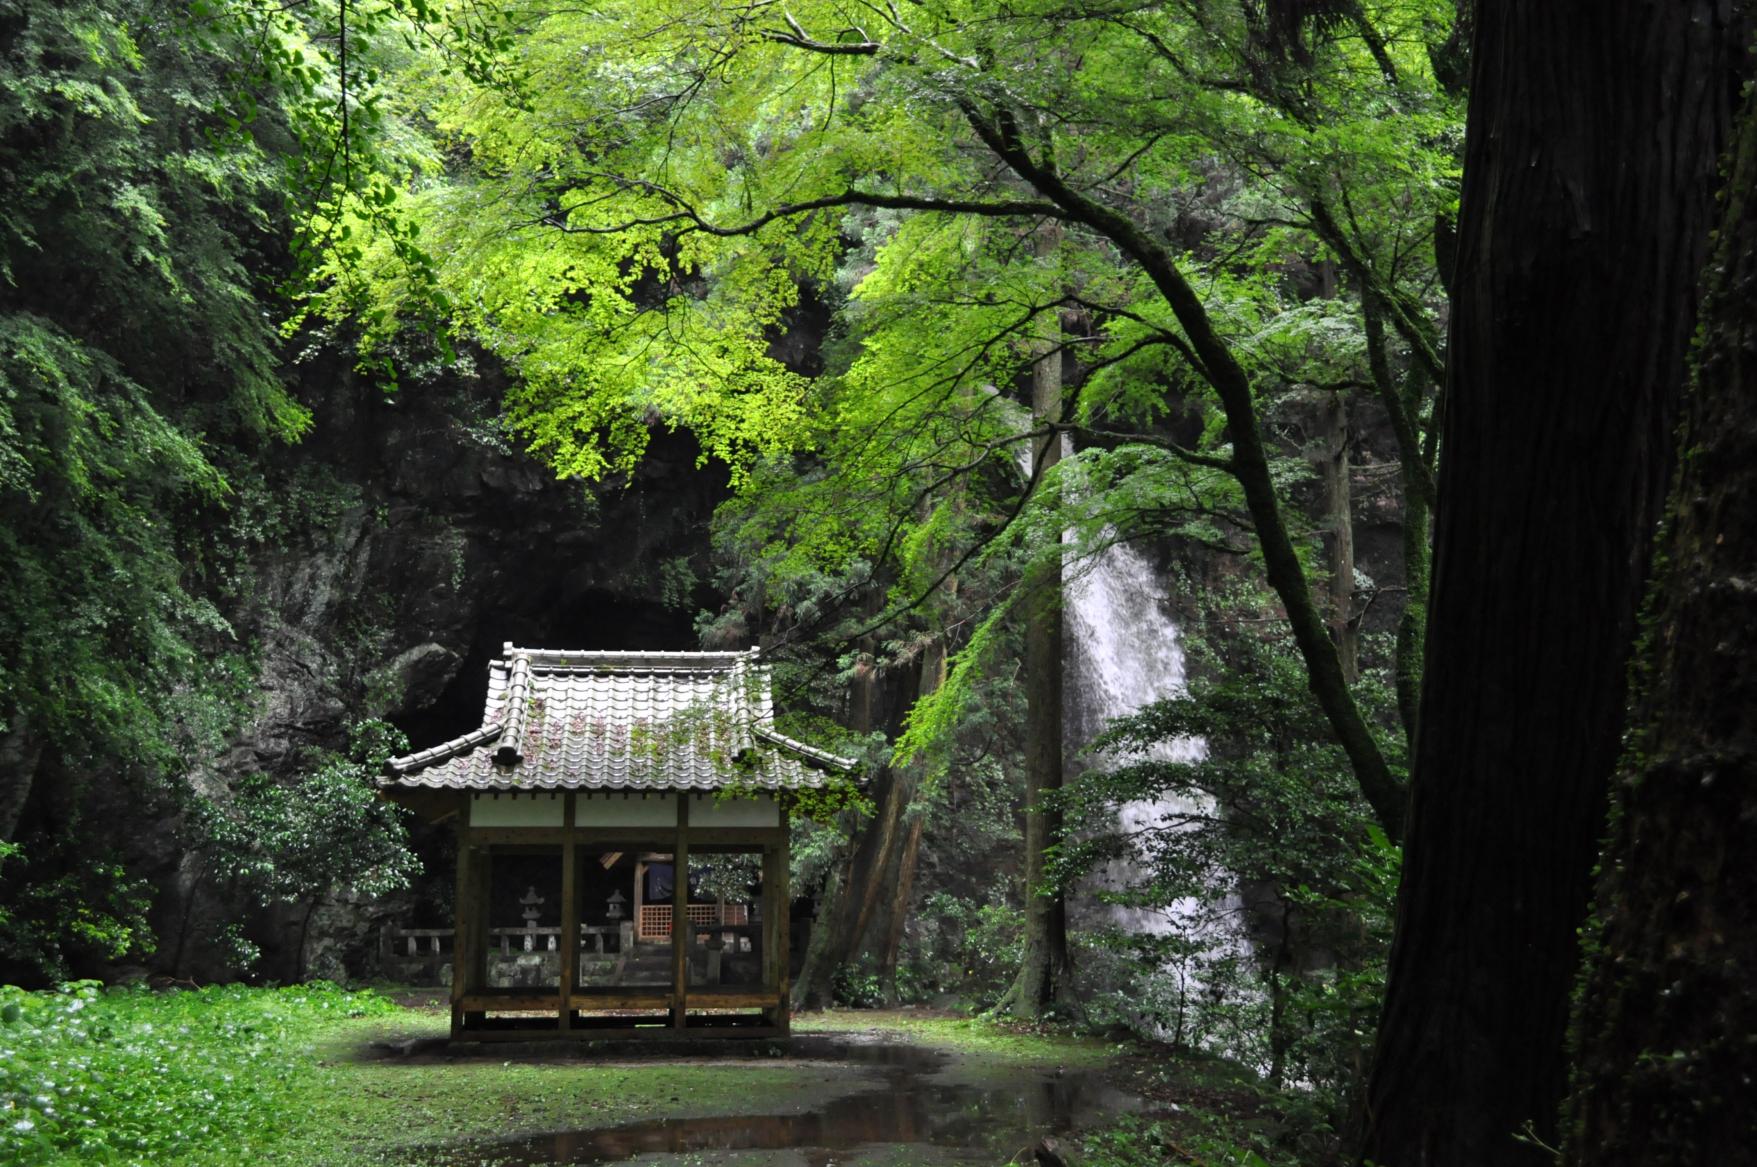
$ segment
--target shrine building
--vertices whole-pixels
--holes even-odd
[[[483,724],[456,739],[389,761],[380,792],[429,820],[454,824],[458,855],[451,989],[453,1039],[662,1035],[774,1036],[787,1033],[789,1012],[789,810],[797,796],[853,771],[854,763],[780,734],[774,729],[769,671],[752,652],[568,652],[507,646],[490,668]]]

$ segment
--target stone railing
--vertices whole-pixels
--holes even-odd
[[[381,958],[412,960],[450,958],[454,948],[454,928],[402,928],[387,925],[380,933],[379,951]],[[558,951],[561,931],[560,927],[509,927],[489,929],[489,948],[503,956],[518,952]],[[617,923],[580,926],[580,951],[603,954],[634,943],[634,928],[632,920]]]

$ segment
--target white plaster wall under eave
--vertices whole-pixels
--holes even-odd
[[[690,826],[713,827],[776,827],[780,825],[779,809],[773,796],[766,794],[745,798],[722,798],[714,793],[695,799],[690,808]]]
[[[560,791],[535,791],[530,792],[472,793],[469,824],[475,827],[562,827],[564,819],[564,798]]]
[[[577,792],[575,808],[575,825],[582,827],[643,827],[652,826],[676,828],[676,796],[670,792],[652,793],[613,791],[582,791]]]

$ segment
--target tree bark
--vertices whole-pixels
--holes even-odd
[[[1354,698],[1281,512],[1281,505],[1257,414],[1251,380],[1168,249],[1130,218],[1069,185],[1049,162],[1032,158],[1011,112],[1002,106],[988,116],[970,99],[959,105],[974,132],[1012,171],[1077,221],[1110,241],[1151,280],[1185,333],[1197,373],[1213,388],[1221,404],[1233,450],[1226,466],[1240,485],[1263,556],[1265,579],[1283,602],[1292,636],[1307,668],[1309,686],[1346,755],[1366,801],[1390,839],[1402,839],[1407,796]]]
[[[1406,853],[1386,1000],[1368,1096],[1364,1156],[1381,1167],[1545,1163],[1548,1153],[1515,1137],[1522,1130],[1553,1144],[1566,1077],[1563,1039],[1596,845],[1622,724],[1624,673],[1653,525],[1660,513],[1699,272],[1707,243],[1736,44],[1720,0],[1487,0],[1478,6],[1435,541],[1433,590]]]
[[[1329,565],[1328,599],[1330,627],[1345,681],[1352,686],[1359,678],[1359,633],[1353,610],[1355,564],[1351,484],[1348,452],[1350,439],[1347,400],[1341,393],[1331,393],[1320,404],[1320,430],[1316,449],[1312,452],[1322,484]]]
[[[1757,1143],[1757,1110],[1750,1105],[1757,1067],[1757,743],[1757,437],[1757,106],[1747,103],[1715,260],[1709,264],[1695,383],[1686,401],[1682,463],[1644,639],[1634,741],[1615,793],[1611,835],[1603,860],[1593,944],[1577,1020],[1577,1061],[1568,1162],[1576,1167],[1665,1167],[1747,1161]]]
[[[912,898],[926,816],[918,810],[910,819],[895,872],[884,941],[879,956],[879,976],[881,999],[889,1008],[899,1004],[896,971]],[[920,683],[924,695],[939,690],[947,678],[948,648],[946,638],[942,635],[934,637],[924,649]],[[957,583],[955,577],[946,584],[948,595],[956,595]]]
[[[899,858],[885,939],[879,958],[879,980],[881,999],[887,1007],[896,1007],[900,1002],[896,973],[900,950],[908,918],[925,819],[919,813],[910,822]]]
[[[919,780],[913,770],[900,771],[888,766],[880,768],[873,785],[879,816],[851,839],[845,856],[823,890],[819,910],[792,993],[794,1009],[821,1008],[829,1001],[834,974],[857,956],[890,887],[886,876],[894,869],[905,831],[900,827]],[[921,691],[920,670],[895,670],[888,680],[871,667],[853,688],[850,719],[858,732],[869,732],[878,727],[895,734],[902,709],[907,708]]]
[[[1063,745],[1062,566],[1058,549],[1031,567],[1024,585],[1026,716],[1024,752],[1024,879],[1025,931],[1020,974],[1002,1003],[1017,1016],[1038,1019],[1052,1002],[1068,968],[1064,899],[1059,892],[1044,894],[1047,850],[1060,838],[1061,815],[1049,805],[1062,784]],[[1033,414],[1037,424],[1053,426],[1062,420],[1062,352],[1057,335],[1033,368]],[[1060,461],[1064,437],[1053,429],[1033,447],[1032,479],[1037,482]],[[1045,227],[1039,238],[1039,254],[1052,253],[1060,240],[1059,227]],[[1058,314],[1049,316],[1060,333]]]
[[[10,720],[11,729],[0,736],[0,841],[10,841],[15,834],[32,789],[37,767],[42,751],[42,742],[29,733],[23,715],[15,712]]]
[[[1428,382],[1420,367],[1409,368],[1400,391],[1392,371],[1380,307],[1373,297],[1363,293],[1361,302],[1370,371],[1381,401],[1386,405],[1398,440],[1403,509],[1402,537],[1405,593],[1396,631],[1393,672],[1399,715],[1408,745],[1413,750],[1418,722],[1422,664],[1429,590],[1431,544],[1429,526],[1433,497],[1433,425],[1423,432],[1419,424]]]
[[[831,869],[819,894],[819,909],[808,937],[799,975],[793,982],[790,993],[792,1010],[797,1011],[822,1008],[827,1002],[830,994],[830,980],[839,962],[831,955],[832,939],[837,913],[846,911],[842,885],[847,861]]]

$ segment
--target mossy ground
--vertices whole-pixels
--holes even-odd
[[[6,1124],[2,1160],[27,1166],[148,1163],[170,1167],[414,1167],[441,1159],[459,1162],[459,1147],[543,1132],[598,1129],[645,1121],[814,1112],[831,1099],[885,1087],[874,1066],[824,1055],[798,1056],[798,1047],[814,1042],[903,1043],[927,1051],[946,1085],[986,1085],[1045,1070],[1098,1071],[1118,1054],[1114,1044],[927,1012],[836,1012],[798,1018],[794,1057],[767,1043],[687,1056],[657,1048],[603,1055],[574,1048],[483,1047],[463,1057],[431,1050],[446,1033],[447,1015],[432,995],[349,994],[322,988],[102,992],[90,985],[77,995],[8,993],[12,1017],[0,1031],[0,1116]]]
[[[904,1009],[883,1011],[834,1010],[794,1016],[793,1029],[800,1033],[870,1033],[918,1043],[951,1053],[978,1056],[1009,1065],[1055,1065],[1089,1067],[1100,1066],[1135,1048],[1132,1044],[1119,1044],[1064,1031],[925,1010]]]
[[[1286,1117],[1264,1103],[1247,1070],[1064,1032],[922,1010],[828,1012],[795,1018],[795,1042],[605,1050],[567,1045],[480,1046],[464,1053],[445,1050],[448,1016],[436,995],[348,993],[320,985],[261,991],[234,987],[193,992],[103,991],[91,984],[71,993],[26,993],[0,986],[0,1161],[11,1167],[134,1167],[425,1167],[494,1164],[519,1137],[620,1128],[722,1118],[821,1123],[825,1110],[868,1114],[883,1108],[847,1101],[864,1093],[917,1088],[959,1114],[973,1098],[1040,1098],[1046,1084],[1083,1080],[1149,1100],[1153,1114],[1124,1118],[1106,1104],[1079,1121],[1108,1128],[1064,1144],[1084,1167],[1263,1164],[1245,1146],[1270,1152],[1287,1145]],[[926,1164],[943,1149],[925,1145],[913,1129],[893,1147],[881,1132],[851,1162]],[[709,1157],[715,1165],[783,1161],[724,1150]],[[689,1164],[695,1152],[648,1161]]]

